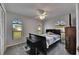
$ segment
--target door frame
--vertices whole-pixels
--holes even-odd
[[[1,44],[1,49],[0,54],[3,55],[5,50],[5,11],[3,7],[3,4],[0,3],[1,15],[1,21],[0,19],[1,23],[0,25],[1,27],[1,41],[0,44],[1,42],[0,46]]]

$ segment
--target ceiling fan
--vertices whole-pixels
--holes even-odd
[[[44,20],[46,18],[47,14],[47,12],[45,10],[41,9],[37,9],[37,14],[36,18],[41,19],[39,20]]]

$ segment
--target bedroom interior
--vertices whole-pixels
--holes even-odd
[[[3,54],[6,55],[75,55],[76,53],[76,12],[75,3],[28,3],[30,4],[24,3],[19,3],[21,4],[15,3],[3,3],[2,6],[3,4],[6,13],[6,17],[7,17],[5,22],[6,32],[5,34],[7,34],[6,37],[6,41],[4,45],[5,47]]]

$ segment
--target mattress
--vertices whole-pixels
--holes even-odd
[[[50,45],[58,41],[59,39],[60,41],[60,35],[54,34],[52,35],[45,35],[46,39],[47,48],[49,48]]]

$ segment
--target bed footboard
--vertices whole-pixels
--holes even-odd
[[[39,36],[38,40],[39,38],[40,40],[37,47],[39,51],[46,55],[47,54],[47,50],[46,39],[45,37]]]

